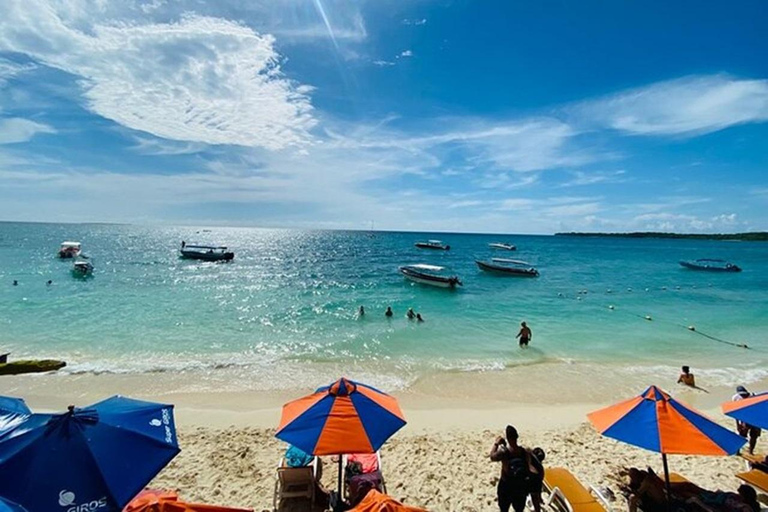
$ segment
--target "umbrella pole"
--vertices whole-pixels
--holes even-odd
[[[341,454],[339,454],[338,473],[338,491],[340,500],[344,499],[343,493],[342,482],[342,458],[343,458]]]
[[[665,482],[667,494],[667,511],[671,512],[672,508],[671,496],[672,498],[670,479],[667,458],[666,454],[662,453],[663,466],[665,477]]]

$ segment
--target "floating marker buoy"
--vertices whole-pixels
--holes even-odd
[[[562,292],[558,292],[558,297],[562,297],[563,295],[563,293]]]
[[[627,288],[627,291],[630,292],[632,291],[632,288]]]
[[[680,286],[676,286],[675,288],[676,290],[680,290],[682,288]]]
[[[644,318],[649,321],[653,320],[651,319],[653,318],[649,315],[646,315]]]
[[[577,297],[578,302],[579,301],[583,299],[581,297]]]
[[[613,305],[609,305],[608,308],[612,310],[616,309],[615,308]]]
[[[606,292],[607,293],[612,293],[612,290],[611,289],[607,289]]]
[[[695,326],[691,325],[689,325],[688,328],[691,331],[696,331]]]
[[[664,286],[660,289],[665,290],[667,290],[667,288],[668,287]]]
[[[645,291],[648,292],[649,290],[649,288],[645,288]]]

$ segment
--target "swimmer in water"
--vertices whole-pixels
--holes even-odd
[[[424,320],[419,312],[418,314],[417,312],[416,317],[416,321],[419,322],[424,322]]]
[[[359,308],[358,312],[358,316],[361,317],[363,317],[365,314],[364,306],[361,305]]]
[[[532,337],[531,329],[527,325],[524,320],[521,324],[521,328],[519,332],[516,336],[516,338],[519,338],[519,345],[522,349],[522,347],[527,347]]]
[[[13,281],[12,285],[14,286],[18,286],[18,282],[17,280],[13,280]]]
[[[391,306],[388,306],[386,311],[385,314],[386,317],[390,318],[393,316],[393,312]]]
[[[409,320],[413,320],[416,316],[416,315],[413,309],[411,308],[409,308],[406,314],[406,316]]]
[[[692,387],[696,387],[694,375],[690,371],[689,366],[682,366],[682,372],[679,377],[677,383],[679,384],[681,383],[687,386]]]

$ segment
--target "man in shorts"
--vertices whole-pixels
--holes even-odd
[[[524,320],[521,324],[521,328],[519,332],[515,338],[519,338],[519,345],[522,349],[522,347],[527,347],[531,338],[532,338],[532,334],[531,330],[527,325]]]
[[[502,463],[501,474],[498,484],[497,491],[498,503],[500,512],[509,512],[511,506],[515,512],[525,512],[526,496],[531,495],[535,512],[541,512],[541,494],[544,475],[544,469],[539,459],[529,450],[518,445],[518,434],[514,426],[508,425],[505,432],[506,438],[498,437],[490,452],[489,456],[492,461]]]

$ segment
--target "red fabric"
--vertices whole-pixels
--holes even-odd
[[[380,470],[379,466],[378,457],[375,453],[371,454],[351,454],[347,456],[347,462],[357,462],[361,464],[363,474],[371,473]]]

